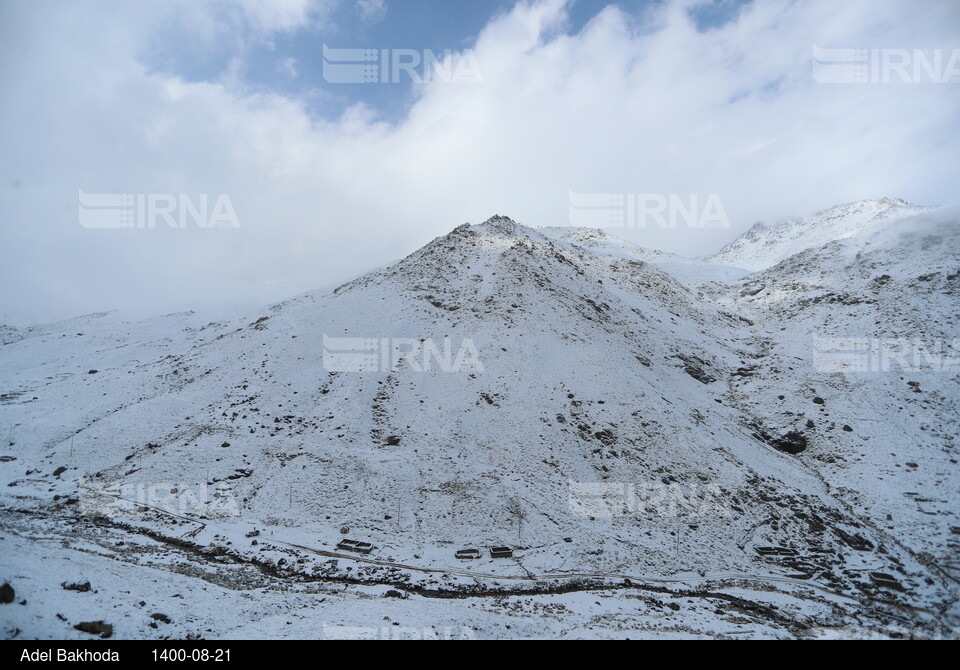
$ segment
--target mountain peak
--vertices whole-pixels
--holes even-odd
[[[890,208],[907,208],[918,209],[921,207],[901,198],[882,197],[878,199],[865,199],[838,204],[824,209],[817,212],[811,217],[803,217],[799,219],[789,219],[789,221],[802,220],[808,220],[812,218],[827,215],[845,215],[860,212],[867,212],[872,211],[877,213]]]
[[[497,214],[495,214],[479,225],[481,230],[485,229],[491,232],[503,235],[514,236],[521,234],[524,231],[530,231],[526,227],[519,224],[510,217]]]
[[[786,219],[769,223],[757,223],[739,237],[710,258],[711,262],[757,271],[770,267],[796,253],[856,235],[886,220],[919,212],[931,208],[915,205],[901,198],[884,197],[879,199],[867,199],[839,204],[819,211],[810,216]]]

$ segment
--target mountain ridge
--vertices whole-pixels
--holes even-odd
[[[906,216],[938,208],[914,205],[902,199],[885,197],[877,200],[862,200],[845,203],[821,210],[809,216],[779,220],[772,223],[757,223],[736,239],[727,244],[715,254],[706,258],[710,262],[738,267],[751,271],[762,270],[806,249],[858,234],[887,219]]]
[[[529,579],[528,592],[538,599],[537,575],[596,575],[607,587],[617,574],[725,590],[750,578],[753,602],[769,602],[760,592],[771,588],[786,620],[768,614],[751,620],[771,635],[795,636],[810,626],[890,623],[903,610],[942,623],[957,621],[955,579],[943,534],[960,521],[936,490],[957,481],[955,434],[959,400],[953,375],[925,372],[862,379],[817,369],[812,358],[813,336],[885,335],[874,323],[889,323],[906,290],[925,311],[901,316],[898,328],[909,331],[929,317],[945,324],[917,335],[941,337],[950,332],[949,310],[955,293],[956,219],[936,210],[915,216],[903,231],[892,218],[867,236],[835,240],[764,271],[729,281],[680,281],[655,263],[659,257],[599,234],[527,228],[503,215],[457,227],[397,262],[325,292],[305,293],[251,314],[210,321],[188,311],[130,325],[100,314],[33,329],[0,347],[0,419],[12,427],[1,468],[0,506],[50,517],[70,512],[87,490],[165,482],[228,491],[237,513],[218,517],[209,505],[186,515],[204,525],[193,537],[200,548],[291,575],[396,585],[427,592],[494,592],[505,581]],[[124,522],[125,546],[138,547],[143,532],[178,538],[192,525],[147,508],[118,511],[108,506],[97,523]],[[455,350],[469,340],[483,367],[428,367],[428,343]],[[515,553],[507,563],[484,557],[470,578],[458,573],[455,549],[506,545]],[[340,337],[342,350],[388,352],[365,360],[366,372],[336,367],[326,345]],[[335,549],[343,537],[371,542],[382,565],[350,561]],[[725,631],[729,615],[696,605],[679,615],[710,631]],[[266,528],[271,536],[252,546],[245,534]],[[137,553],[113,548],[110,552],[129,563]],[[898,416],[895,425],[878,425],[873,416]],[[428,622],[431,609],[423,604],[415,615]],[[557,589],[576,581],[553,576]]]

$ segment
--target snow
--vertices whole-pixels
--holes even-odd
[[[879,200],[864,200],[836,206],[807,217],[795,218],[769,224],[759,223],[708,259],[712,263],[755,271],[766,269],[787,258],[808,249],[816,248],[834,241],[849,238],[885,222],[909,217],[934,208],[917,206],[900,199],[883,198]]]
[[[781,227],[755,229],[708,262],[648,251],[592,229],[528,228],[502,216],[456,229],[400,261],[336,288],[315,291],[258,309],[198,307],[159,315],[111,313],[2,330],[0,375],[0,573],[28,603],[0,605],[0,623],[7,638],[82,638],[74,623],[101,619],[115,625],[115,637],[716,637],[803,637],[830,627],[957,626],[957,499],[958,369],[859,374],[821,371],[812,363],[814,337],[907,337],[948,341],[957,334],[957,212],[887,200],[846,205]],[[474,345],[482,366],[399,366],[367,372],[330,371],[323,337]],[[627,514],[584,513],[576,485],[613,486]],[[646,504],[626,496],[645,489],[663,496],[716,494],[720,507]],[[779,451],[770,442],[792,430],[804,433],[808,448],[797,455]],[[345,538],[373,543],[367,557],[335,548]],[[755,550],[767,546],[793,548],[796,558],[769,558]],[[877,585],[870,572],[894,574],[903,591]],[[90,579],[93,592],[64,591],[60,582]],[[487,549],[503,544],[515,550],[512,559],[490,559]],[[456,549],[480,548],[480,560],[457,561]],[[157,610],[172,618],[169,625],[148,617]]]

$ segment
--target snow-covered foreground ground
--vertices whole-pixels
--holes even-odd
[[[504,217],[457,228],[401,261],[332,290],[308,293],[250,314],[185,312],[133,320],[112,312],[52,324],[0,328],[0,576],[16,593],[0,610],[5,638],[89,638],[74,625],[102,620],[116,637],[296,638],[713,637],[949,636],[959,624],[960,481],[957,462],[960,363],[956,353],[960,276],[957,213],[884,200],[849,205],[749,233],[708,262],[642,250],[596,230],[524,227]],[[345,538],[373,545],[368,554],[336,546]],[[457,559],[461,549],[478,549],[478,559]],[[722,264],[738,257],[752,273]],[[491,557],[499,545],[513,555]]]

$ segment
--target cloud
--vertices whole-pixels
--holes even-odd
[[[277,62],[277,71],[288,77],[293,78],[298,77],[297,59],[290,57],[282,58]]]
[[[357,7],[362,21],[369,24],[378,22],[384,19],[386,16],[388,8],[386,0],[357,0]]]
[[[313,0],[241,0],[240,5],[241,11],[246,21],[258,31],[264,33],[293,30],[309,24],[323,7],[324,3]]]
[[[318,118],[305,101],[246,85],[242,63],[208,81],[189,81],[146,66],[144,52],[160,25],[187,41],[217,34],[228,24],[246,41],[312,25],[324,5],[300,3],[201,4],[98,5],[11,3],[0,4],[0,84],[5,93],[0,110],[0,247],[6,252],[0,273],[9,305],[60,316],[95,310],[237,296],[264,296],[338,281],[392,260],[462,223],[501,212],[529,225],[566,224],[569,192],[719,194],[733,229],[629,229],[622,234],[641,244],[694,254],[710,253],[757,220],[805,213],[842,201],[891,195],[928,203],[954,198],[960,142],[960,84],[820,85],[811,76],[811,47],[955,48],[960,5],[940,2],[918,13],[911,2],[757,1],[719,27],[700,31],[690,16],[691,2],[663,2],[637,18],[609,6],[575,34],[569,33],[565,2],[524,2],[493,18],[479,36],[473,52],[485,83],[451,85],[439,79],[419,86],[407,117],[387,124],[370,107],[357,103],[336,119]],[[229,194],[240,221],[239,230],[86,231],[77,222],[77,192]]]

